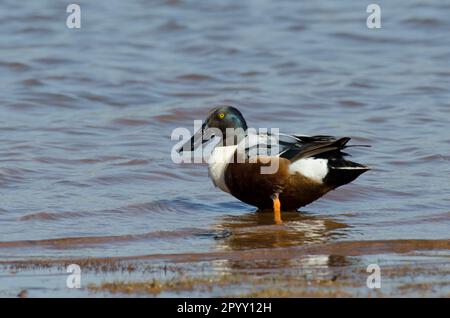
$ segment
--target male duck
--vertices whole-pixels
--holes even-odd
[[[279,134],[277,138],[277,153],[263,155],[257,152],[261,145],[269,149],[275,135],[267,133],[259,133],[251,132],[240,111],[233,106],[221,106],[212,110],[199,131],[185,144],[178,151],[191,151],[214,137],[221,141],[226,141],[224,145],[216,145],[209,160],[209,173],[215,186],[246,203],[257,207],[261,210],[273,209],[276,223],[281,224],[281,207],[285,210],[295,210],[316,200],[331,190],[355,180],[359,175],[371,169],[366,166],[351,161],[345,160],[346,153],[342,152],[349,140],[349,137],[337,138],[330,136],[308,136]],[[278,167],[273,173],[262,173],[262,169],[271,165]]]

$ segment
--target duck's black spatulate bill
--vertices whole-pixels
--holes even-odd
[[[207,128],[207,126],[206,121],[199,130],[191,137],[189,141],[188,141],[184,144],[178,149],[178,153],[181,153],[185,151],[193,151],[202,144],[209,140],[208,138],[205,138],[204,133]]]

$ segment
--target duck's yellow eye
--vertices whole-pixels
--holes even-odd
[[[225,114],[223,113],[219,113],[218,117],[221,119],[223,119],[225,116]]]

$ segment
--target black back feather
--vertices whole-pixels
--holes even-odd
[[[341,156],[346,155],[340,151],[345,148],[350,139],[349,137],[345,137],[337,139],[331,136],[324,136],[320,135],[318,136],[291,136],[296,139],[296,142],[291,142],[289,146],[286,150],[280,153],[280,157],[285,158],[293,162],[303,158],[315,157],[316,158],[327,158],[332,155],[337,155]],[[282,144],[281,140],[279,144]]]

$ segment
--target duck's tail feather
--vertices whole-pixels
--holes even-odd
[[[365,172],[366,172],[372,169],[367,166],[358,163],[346,160],[342,158],[337,158],[335,159],[329,159],[328,164],[328,173],[324,179],[324,182],[333,188],[337,188],[338,187],[349,183]]]

